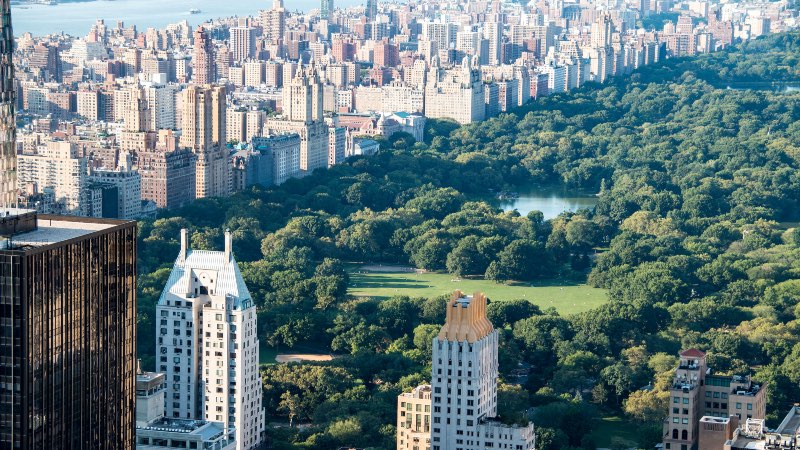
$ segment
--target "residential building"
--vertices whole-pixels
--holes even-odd
[[[193,72],[192,81],[198,85],[214,84],[216,70],[214,66],[215,57],[213,43],[208,33],[204,27],[200,26],[194,31],[193,64]]]
[[[431,414],[431,397],[432,389],[430,385],[422,385],[415,388],[409,393],[403,393],[398,396],[397,415],[397,450],[430,450]]]
[[[166,393],[165,375],[161,373],[149,372],[139,372],[136,377],[136,450],[165,450],[178,448],[193,449],[236,450],[235,432],[229,429],[227,431],[221,423],[201,420],[166,418],[164,414]]]
[[[504,448],[530,450],[535,448],[534,424],[529,423],[525,426],[509,426],[501,424],[497,419],[498,333],[486,317],[486,298],[481,292],[468,296],[457,290],[451,297],[447,305],[445,323],[438,336],[433,339],[432,345],[431,414],[432,424],[430,435],[432,450],[481,450],[489,448]],[[415,431],[420,440],[425,437]]]
[[[449,69],[441,69],[436,58],[431,66],[425,90],[425,116],[429,118],[450,118],[464,125],[485,119],[485,101],[484,86],[477,63],[477,58],[464,58],[462,65]]]
[[[155,203],[158,208],[173,209],[184,206],[196,198],[196,156],[191,150],[178,145],[177,138],[170,130],[162,130],[159,134],[159,140],[154,149],[138,152],[138,170],[141,176],[141,200],[149,200]]]
[[[226,197],[230,191],[230,168],[227,148],[226,131],[226,88],[218,86],[202,86],[190,85],[183,93],[183,110],[182,114],[183,126],[181,138],[181,146],[190,148],[196,154],[196,198],[215,197]]]
[[[85,194],[88,181],[88,158],[78,155],[78,149],[74,143],[61,141],[48,141],[47,145],[39,146],[34,154],[20,154],[17,161],[17,172],[18,182],[21,189],[29,189],[36,192],[49,192],[54,198],[54,212],[73,215],[90,216],[90,203]]]
[[[680,353],[680,361],[675,373],[673,384],[670,388],[670,398],[669,415],[664,424],[664,450],[691,450],[697,445],[701,427],[701,418],[707,416],[725,419],[731,417],[739,421],[750,419],[764,419],[766,412],[766,385],[752,380],[749,375],[722,376],[713,374],[712,370],[707,366],[705,353],[696,349],[689,349]]]
[[[116,210],[113,216],[104,215],[101,217],[134,220],[141,218],[142,204],[141,179],[139,171],[133,169],[131,154],[125,153],[119,157],[121,163],[116,169],[92,169],[88,179],[89,183],[99,183],[108,184],[117,188],[117,195]]]
[[[255,149],[264,155],[267,155],[270,161],[271,171],[270,184],[279,185],[291,178],[297,178],[303,175],[300,166],[300,159],[302,140],[300,135],[293,133],[284,133],[286,134],[273,135],[254,138],[252,143]]]
[[[259,349],[256,308],[233,256],[231,233],[226,230],[224,252],[189,249],[188,230],[183,229],[180,238],[180,250],[169,278],[156,307],[158,340],[156,344],[157,370],[166,374],[166,391],[172,394],[166,404],[166,417],[203,420],[222,423],[224,431],[235,427],[236,450],[250,450],[258,447],[263,441],[265,429],[265,412],[262,406],[262,386],[258,368]]]

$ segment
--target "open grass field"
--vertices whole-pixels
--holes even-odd
[[[350,271],[350,280],[349,294],[356,296],[366,296],[375,298],[386,299],[396,295],[403,295],[428,298],[451,293],[457,289],[470,293],[477,291],[483,292],[492,300],[528,299],[543,309],[553,306],[563,315],[582,312],[592,309],[604,303],[607,299],[606,291],[583,284],[564,281],[539,282],[533,283],[499,284],[492,281],[480,279],[458,279],[451,275],[439,273],[418,273],[406,271],[397,271],[373,270],[369,267],[353,267]]]
[[[629,448],[638,448],[638,444],[636,426],[624,418],[617,416],[604,416],[595,419],[594,430],[592,434],[598,448],[611,448],[617,442],[622,443]]]

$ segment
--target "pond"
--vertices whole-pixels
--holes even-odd
[[[518,210],[521,215],[525,216],[531,211],[537,210],[542,212],[545,220],[551,219],[566,211],[573,212],[583,209],[592,209],[598,204],[598,197],[588,193],[564,189],[529,188],[518,192],[517,198],[499,198],[494,201],[496,205],[506,211]]]

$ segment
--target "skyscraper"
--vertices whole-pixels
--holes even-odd
[[[225,232],[225,247],[223,252],[189,249],[188,231],[184,229],[181,233],[181,248],[168,281],[157,304],[158,336],[156,347],[158,370],[165,373],[167,390],[170,394],[166,404],[166,417],[196,419],[222,423],[227,431],[234,428],[238,450],[252,450],[261,443],[265,427],[262,403],[262,385],[258,370],[259,341],[257,334],[256,307],[244,281],[232,253],[231,232]]]
[[[447,305],[445,323],[437,337],[432,341],[432,362],[431,385],[419,386],[411,395],[401,394],[398,398],[397,449],[426,448],[433,450],[481,450],[489,448],[502,448],[522,450],[533,450],[535,446],[534,428],[532,423],[522,426],[510,426],[500,423],[497,419],[498,333],[486,317],[487,298],[481,293],[468,296],[456,290]]]
[[[193,77],[193,82],[199,85],[212,84],[215,80],[215,76],[213,44],[206,30],[201,26],[196,29],[194,36],[194,45],[193,62],[194,66]]]
[[[330,19],[332,13],[334,9],[334,0],[321,0],[320,15],[321,19]]]
[[[5,209],[0,220],[3,249],[0,253],[0,288],[4,293],[0,298],[0,319],[4,332],[0,340],[0,415],[0,449],[78,449],[133,450],[135,443],[136,222],[37,215],[34,211]]]
[[[230,28],[230,43],[233,60],[237,62],[241,62],[255,55],[256,45],[256,31],[254,27],[245,24]]]
[[[16,149],[15,142],[16,134],[15,113],[14,109],[15,99],[13,56],[14,42],[11,21],[10,0],[0,0],[0,6],[2,10],[2,28],[0,38],[0,206],[7,207],[16,205],[17,201],[16,178]]]
[[[295,75],[290,81],[285,75],[282,104],[284,118],[268,120],[265,125],[265,131],[277,133],[296,133],[300,135],[301,141],[300,169],[307,172],[311,172],[318,168],[327,167],[328,161],[329,132],[323,116],[323,89],[319,75],[314,64],[310,66],[299,66]]]
[[[184,91],[182,121],[183,119],[183,132],[181,138],[181,146],[190,148],[197,155],[196,170],[196,198],[215,197],[223,197],[228,195],[230,186],[230,168],[226,143],[226,88],[218,86],[203,86],[191,85]]]
[[[377,0],[366,0],[365,13],[366,19],[367,17],[368,22],[372,22],[376,19],[378,11],[378,7]]]

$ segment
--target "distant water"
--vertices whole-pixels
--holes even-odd
[[[125,26],[136,25],[139,30],[144,30],[149,27],[162,28],[171,23],[187,20],[193,26],[215,18],[252,15],[263,9],[271,8],[273,0],[233,0],[229,1],[209,0],[88,0],[90,1],[59,3],[54,5],[24,5],[16,3],[12,4],[12,18],[14,33],[18,36],[25,32],[30,32],[37,36],[63,32],[77,36],[84,36],[97,19],[104,19],[108,27],[115,27],[118,20],[125,21]],[[284,4],[287,9],[305,11],[319,7],[320,0],[284,0]],[[363,4],[364,0],[333,0],[336,7],[348,7]],[[191,8],[202,10],[200,14],[189,14]]]
[[[772,91],[778,93],[791,93],[800,91],[800,83],[787,83],[779,82],[775,83],[765,82],[740,82],[729,84],[724,86],[725,89],[736,90],[747,90],[768,91]]]
[[[498,200],[497,203],[499,207],[506,211],[518,210],[521,215],[525,216],[532,211],[537,210],[542,212],[545,220],[552,219],[566,211],[574,212],[583,209],[592,209],[598,204],[598,197],[572,191],[564,190],[532,189],[525,192],[521,192],[518,198],[510,200]]]

